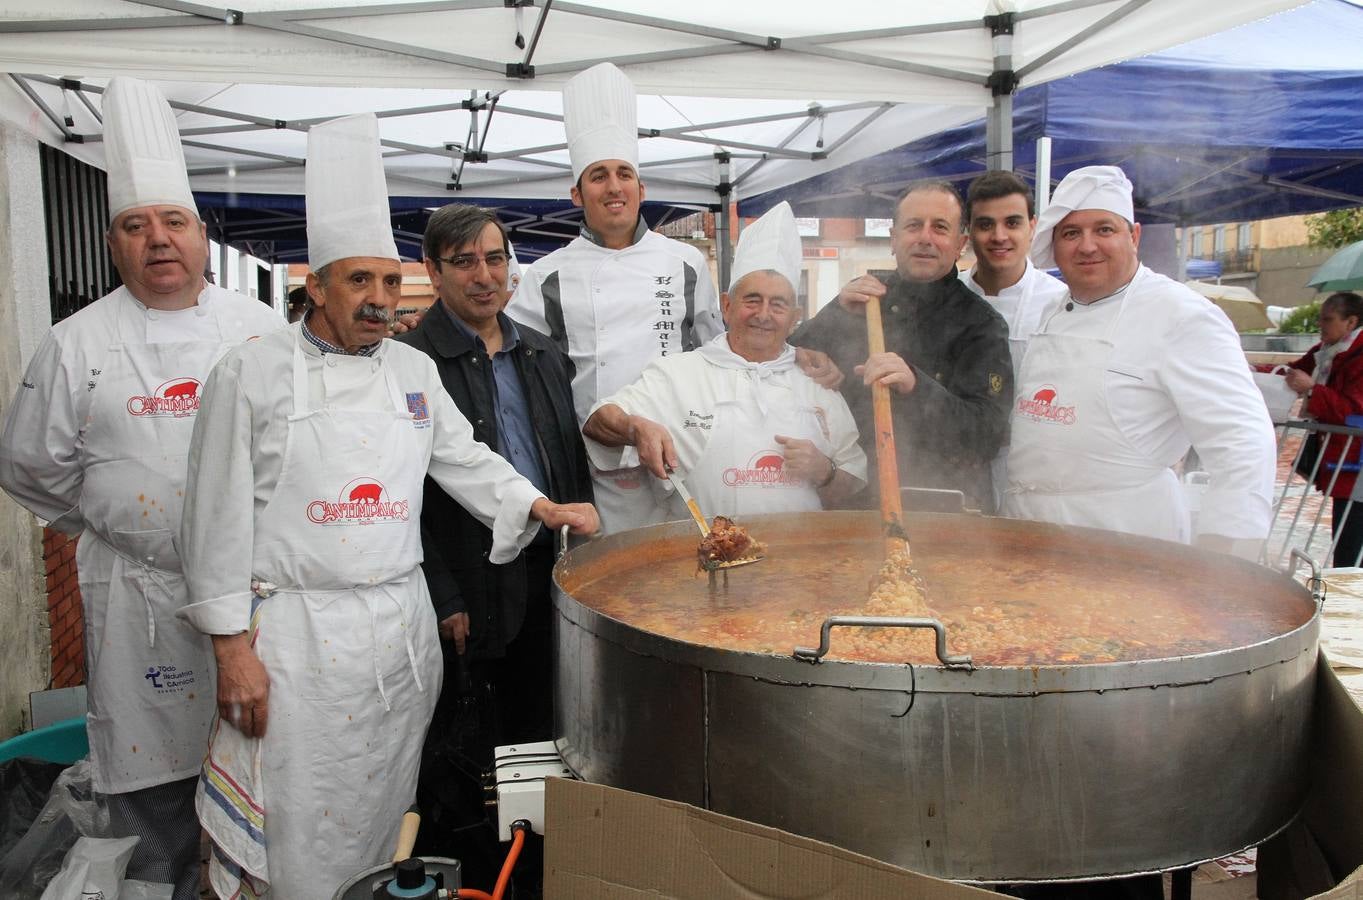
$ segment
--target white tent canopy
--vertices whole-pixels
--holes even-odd
[[[564,198],[569,185],[557,88],[573,74],[605,58],[622,66],[640,90],[641,158],[650,199],[714,204],[724,184],[748,196],[856,160],[978,115],[995,104],[990,74],[1005,69],[1028,85],[1159,49],[1295,6],[1299,0],[1259,0],[1191,6],[1182,0],[1069,0],[1060,3],[963,0],[942,4],[847,0],[836,5],[782,0],[736,4],[728,0],[692,0],[684,5],[613,0],[425,0],[317,8],[286,0],[246,0],[231,8],[168,0],[33,0],[0,10],[0,67],[12,74],[0,91],[0,115],[100,166],[98,92],[109,76],[129,73],[159,82],[178,109],[196,191],[301,194],[304,133],[310,122],[370,109],[381,115],[391,190],[397,196],[452,196],[456,180],[463,197]],[[732,154],[727,174],[715,159],[717,150]]]

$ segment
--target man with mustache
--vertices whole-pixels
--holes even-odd
[[[266,305],[204,282],[209,246],[190,189],[174,115],[157,88],[131,78],[114,78],[104,92],[103,105],[110,214],[107,243],[124,285],[57,324],[41,343],[7,412],[0,448],[0,483],[11,496],[59,531],[78,536],[77,564],[84,618],[89,740],[93,788],[107,799],[114,835],[141,837],[126,871],[131,878],[174,885],[175,900],[198,898],[199,832],[193,808],[194,788],[213,710],[212,651],[208,639],[174,616],[187,594],[175,539],[180,523],[188,445],[199,406],[199,386],[222,353],[243,340],[280,329],[284,321]]]
[[[869,273],[848,283],[833,303],[795,333],[790,343],[827,352],[840,370],[861,376],[845,380],[841,389],[856,420],[867,455],[873,453],[875,435],[870,386],[877,381],[890,388],[901,486],[961,490],[968,505],[990,512],[995,508],[989,465],[1005,442],[1013,383],[1006,325],[1001,316],[959,280],[956,265],[966,240],[961,198],[949,182],[928,182],[911,185],[895,205],[890,244],[898,269],[883,280]],[[869,356],[864,306],[872,298],[880,303],[887,352]],[[862,505],[876,506],[874,489],[862,497]]]
[[[402,814],[414,799],[420,751],[442,681],[437,625],[420,564],[423,480],[427,474],[491,532],[490,563],[510,563],[544,525],[591,534],[598,522],[590,504],[554,504],[505,460],[475,440],[427,355],[384,337],[400,299],[401,267],[391,229],[375,116],[363,114],[310,128],[306,174],[311,310],[299,324],[229,353],[210,375],[191,449],[182,542],[190,602],[180,613],[212,638],[218,665],[218,714],[199,786],[198,812],[214,843],[209,875],[218,895],[325,900],[354,872],[391,858]]]
[[[795,350],[786,341],[796,319],[796,287],[802,262],[801,245],[789,204],[782,202],[744,230],[736,250],[732,283],[720,299],[727,331],[693,352],[661,359],[647,366],[639,380],[597,404],[586,424],[589,452],[598,464],[609,469],[622,448],[630,446],[666,493],[668,472],[675,470],[706,514],[733,517],[766,513],[812,511],[834,506],[865,486],[867,465],[850,411],[840,395],[818,384],[796,366]],[[684,503],[672,493],[659,501],[666,520],[689,517]]]

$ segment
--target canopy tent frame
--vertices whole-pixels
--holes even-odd
[[[460,102],[375,110],[380,119],[464,110],[471,116],[465,140],[436,143],[383,140],[386,160],[425,155],[449,161],[448,177],[442,180],[389,170],[390,180],[435,197],[517,189],[533,191],[569,180],[570,166],[544,155],[563,153],[565,143],[537,143],[508,150],[486,149],[493,118],[518,117],[561,122],[561,115],[505,103],[505,91],[547,81],[544,87],[557,87],[566,77],[607,60],[627,70],[640,66],[656,86],[663,63],[685,63],[741,54],[759,54],[847,64],[864,85],[876,85],[855,98],[844,82],[828,95],[845,101],[812,103],[801,111],[727,118],[696,124],[639,129],[640,136],[703,145],[708,152],[640,162],[648,185],[709,194],[705,206],[725,210],[739,188],[770,180],[771,163],[823,163],[840,155],[848,161],[867,154],[857,138],[905,102],[899,96],[939,92],[939,83],[979,89],[977,107],[989,113],[990,168],[1012,167],[1012,97],[1024,79],[1045,80],[1091,65],[1086,44],[1145,9],[1169,10],[1157,0],[1066,0],[1020,9],[1017,0],[988,0],[987,16],[782,36],[609,8],[611,1],[529,0],[416,0],[412,2],[242,9],[176,0],[119,0],[126,9],[95,18],[74,5],[70,18],[51,18],[46,6],[29,19],[20,11],[0,15],[0,37],[127,31],[149,33],[214,27],[306,39],[306,50],[337,59],[346,47],[383,54],[385,60],[430,62],[478,85]],[[175,109],[222,120],[184,129],[185,145],[214,156],[212,163],[190,166],[191,177],[285,174],[303,167],[301,156],[235,146],[211,138],[274,130],[301,132],[329,117],[279,118],[172,100]],[[425,46],[419,29],[395,32],[408,40],[391,40],[381,28],[361,28],[349,21],[426,14],[477,15],[504,8],[516,11],[516,55],[501,57]],[[544,61],[542,39],[554,29],[569,35],[584,22],[613,23],[668,35],[643,52],[583,57],[579,50],[597,43],[559,43],[557,57]],[[102,138],[97,131],[77,130],[46,101],[34,85],[54,86],[73,95],[97,123],[99,118],[93,99],[103,88],[84,80],[11,72],[11,80],[69,144],[96,145]],[[948,64],[923,63],[899,47],[875,43],[982,31],[990,40],[992,71],[971,51],[945,54]],[[231,41],[218,58],[188,64],[197,80],[207,71],[240,78],[239,41]],[[1258,0],[1251,9],[1202,15],[1220,22],[1250,19],[1294,4],[1294,0]],[[758,141],[706,132],[785,121],[791,127]],[[668,166],[712,162],[708,182],[667,177]],[[495,161],[526,169],[471,183],[476,166]],[[291,83],[326,84],[343,78],[334,66]],[[1035,28],[1035,40],[1014,71],[1018,35]],[[1145,53],[1163,40],[1142,35],[1119,43]],[[114,51],[105,66],[89,66],[101,75],[129,67]],[[731,252],[726,228],[718,240],[721,269],[726,271]],[[521,14],[528,9],[537,11],[528,42],[523,38]],[[802,147],[814,125],[820,130],[816,147]],[[921,76],[929,88],[885,74]],[[397,66],[392,70],[398,83],[416,71]],[[58,65],[86,64],[89,52]],[[277,71],[290,70],[285,61],[271,63]],[[701,95],[717,91],[714,83],[705,84]],[[883,88],[886,99],[867,99]],[[834,131],[825,145],[824,127]],[[1110,46],[1097,53],[1121,53]]]

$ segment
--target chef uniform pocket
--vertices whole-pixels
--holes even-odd
[[[111,544],[119,552],[141,565],[168,571],[180,572],[180,562],[174,531],[164,528],[141,530],[112,530],[111,535]]]

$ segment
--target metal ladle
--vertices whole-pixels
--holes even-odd
[[[686,488],[681,478],[676,477],[672,469],[667,468],[666,472],[669,481],[678,495],[685,503],[700,531],[703,539],[709,536],[711,529],[697,503]],[[765,559],[765,555],[756,555],[729,561],[711,562],[707,561],[701,564],[706,571],[713,572],[718,570],[734,568],[758,562]]]

